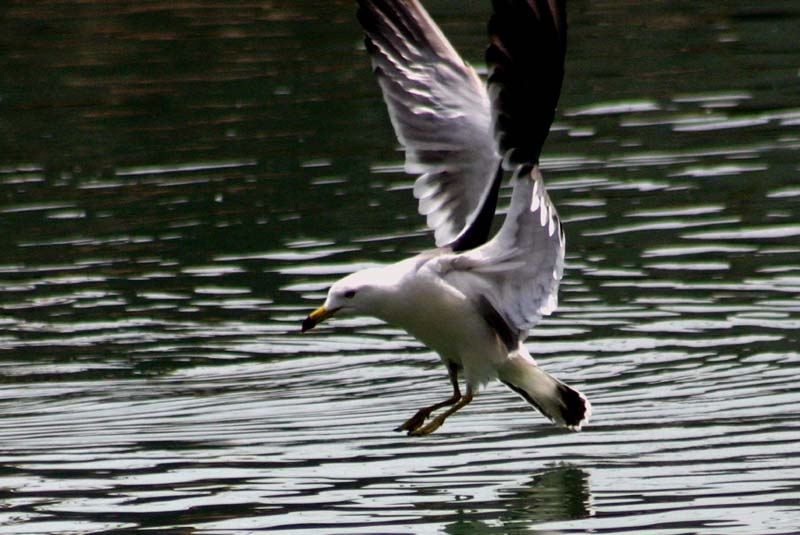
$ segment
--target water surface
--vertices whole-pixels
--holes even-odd
[[[366,265],[397,260],[431,246],[364,51],[351,2],[183,3],[10,3],[0,22],[0,271],[0,533],[411,533],[795,533],[800,521],[800,396],[798,392],[800,307],[800,79],[800,8],[788,1],[641,2],[576,0],[570,3],[571,30],[566,83],[556,124],[546,146],[543,167],[567,233],[567,263],[558,311],[535,328],[527,344],[544,368],[583,390],[594,403],[594,420],[578,435],[557,430],[499,385],[494,385],[432,436],[414,440],[391,430],[420,407],[449,396],[447,377],[436,356],[401,331],[371,319],[342,318],[301,337],[298,324],[336,278]],[[489,2],[425,2],[465,57],[480,67]]]

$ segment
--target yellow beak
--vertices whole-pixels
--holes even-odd
[[[305,332],[315,327],[319,323],[332,316],[339,310],[338,308],[330,310],[326,309],[324,306],[320,306],[309,314],[302,323],[301,332]]]

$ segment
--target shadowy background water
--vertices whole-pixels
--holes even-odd
[[[338,276],[371,263],[398,260],[432,244],[416,208],[349,1],[30,2],[10,0],[0,10],[0,534],[309,532],[314,533],[796,533],[800,522],[800,396],[798,392],[800,307],[800,8],[794,0],[706,1],[571,0],[567,76],[557,123],[545,148],[546,177],[567,232],[567,266],[559,310],[536,328],[527,345],[547,370],[582,389],[594,402],[595,418],[580,435],[558,431],[500,386],[494,385],[432,437],[410,439],[391,430],[417,408],[449,395],[446,376],[436,357],[400,331],[370,319],[342,319],[305,336],[298,324]],[[465,58],[481,66],[489,1],[426,1]]]

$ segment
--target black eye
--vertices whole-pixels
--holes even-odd
[[[357,291],[351,290],[344,292],[344,297],[348,299],[350,299],[354,297]]]

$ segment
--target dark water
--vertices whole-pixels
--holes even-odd
[[[429,246],[365,53],[350,1],[302,2],[27,2],[11,0],[0,11],[0,534],[179,533],[539,533],[789,534],[800,527],[800,298],[800,8],[795,1],[572,1],[568,70],[559,118],[545,150],[546,178],[566,226],[568,255],[559,311],[536,328],[527,345],[545,368],[585,391],[594,404],[594,418],[581,434],[561,433],[496,384],[431,437],[410,439],[391,430],[418,407],[449,395],[445,373],[432,353],[392,327],[367,319],[342,319],[302,337],[298,323],[338,276],[370,263],[392,261]],[[489,2],[426,2],[464,56],[480,65]]]

